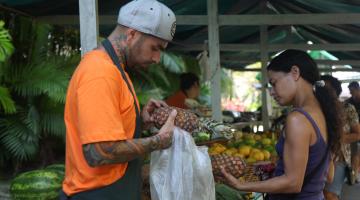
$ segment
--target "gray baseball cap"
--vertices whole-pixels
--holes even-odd
[[[155,0],[133,0],[120,8],[117,22],[121,25],[137,30],[144,33],[152,35],[170,42],[174,37],[176,26],[176,18],[174,13],[168,7],[161,3]]]

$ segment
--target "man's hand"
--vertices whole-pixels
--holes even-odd
[[[171,146],[172,142],[174,127],[175,127],[174,122],[177,112],[176,110],[172,110],[166,122],[159,131],[159,133],[152,137],[156,138],[155,140],[159,146],[158,147],[154,147],[154,149],[165,149]]]
[[[146,105],[144,107],[141,114],[143,122],[146,124],[152,123],[153,121],[151,114],[154,110],[156,108],[160,107],[164,107],[169,106],[163,101],[158,100],[150,99]]]

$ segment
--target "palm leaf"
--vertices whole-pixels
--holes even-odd
[[[6,114],[8,114],[16,112],[16,110],[15,103],[11,97],[10,93],[9,92],[8,88],[0,86],[0,102],[2,107]]]
[[[182,57],[176,55],[168,52],[162,52],[161,55],[160,63],[169,71],[173,73],[177,73],[178,74],[184,72],[185,70],[186,69],[184,59],[183,61]]]
[[[30,104],[30,106],[27,114],[27,118],[25,119],[25,123],[26,123],[28,127],[31,131],[33,133],[36,135],[40,136],[41,135],[40,130],[40,118],[38,110],[35,106],[36,105]]]
[[[37,65],[33,65],[23,66],[22,68],[18,67],[14,69],[9,80],[12,84],[15,90],[20,96],[27,97],[35,96],[45,94],[57,102],[62,103],[65,101],[65,95],[69,79],[66,73],[57,68],[57,63],[55,59],[51,59],[41,63]]]
[[[172,81],[173,80],[169,79],[169,73],[166,72],[164,68],[160,65],[153,65],[149,68],[148,73],[150,77],[151,77],[154,82],[156,87],[167,88],[171,87]]]
[[[4,27],[4,22],[0,20],[0,62],[2,62],[6,60],[12,54],[14,50],[14,47],[11,42],[11,37],[9,33]]]
[[[63,113],[44,113],[42,114],[41,123],[41,127],[43,128],[43,132],[47,134],[48,135],[57,137],[61,138],[65,138],[65,133],[66,131],[65,126]]]
[[[63,116],[64,110],[64,105],[56,102],[48,98],[42,98],[39,102],[38,106],[40,111],[41,111],[40,124],[42,132],[45,135],[54,136],[60,138],[65,138],[65,131],[64,114]]]
[[[35,156],[37,152],[39,147],[38,143],[39,139],[39,136],[34,134],[26,123],[26,116],[24,116],[24,113],[21,113],[22,116],[16,116],[8,117],[4,119],[0,120],[1,133],[0,138],[0,142],[7,151],[11,153],[11,157],[19,161],[24,161],[29,160]]]

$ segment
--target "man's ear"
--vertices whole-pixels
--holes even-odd
[[[296,65],[295,65],[291,67],[291,72],[290,70],[291,74],[296,81],[300,78],[300,70],[298,66]]]
[[[125,32],[126,36],[126,42],[129,43],[133,40],[134,40],[135,37],[137,32],[135,29],[128,28]]]

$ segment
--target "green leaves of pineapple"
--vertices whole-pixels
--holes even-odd
[[[14,50],[14,47],[11,42],[11,37],[9,33],[4,27],[4,22],[2,21],[0,21],[0,62],[2,62],[6,60],[12,54]]]

